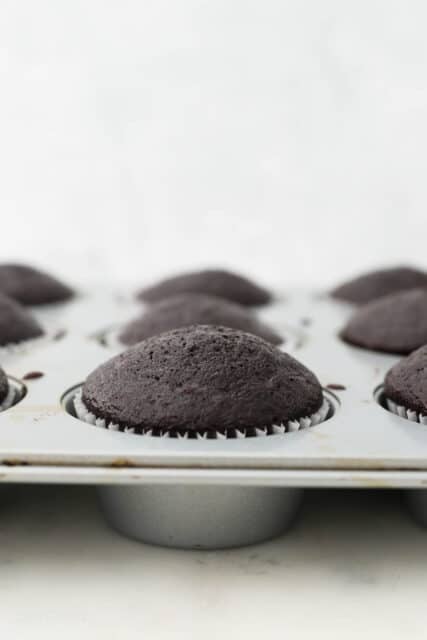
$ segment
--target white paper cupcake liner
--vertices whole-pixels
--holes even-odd
[[[286,433],[294,432],[315,426],[323,422],[327,417],[330,410],[330,402],[324,397],[323,402],[319,410],[310,416],[300,418],[281,425],[275,425],[269,427],[250,429],[246,431],[237,429],[228,429],[227,433],[213,432],[196,433],[196,439],[200,440],[217,439],[237,439],[259,437],[264,437],[272,435],[282,435]],[[112,431],[121,431],[125,433],[134,434],[149,437],[156,437],[186,439],[190,437],[194,438],[194,430],[179,433],[171,434],[169,430],[156,434],[151,429],[141,433],[135,431],[134,427],[122,427],[115,423],[106,421],[105,419],[96,417],[93,413],[88,410],[82,399],[82,391],[80,388],[74,396],[73,401],[76,415],[79,419],[89,424]]]
[[[9,387],[8,392],[2,403],[0,403],[0,412],[2,412],[8,409],[15,404],[17,394],[17,390],[9,383]]]
[[[427,416],[405,407],[396,403],[389,398],[385,397],[385,401],[387,409],[392,413],[399,416],[404,418],[412,422],[416,422],[422,424],[427,425]]]

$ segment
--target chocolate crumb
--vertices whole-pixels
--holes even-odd
[[[336,383],[329,383],[331,384],[327,384],[326,387],[327,388],[331,390],[340,391],[346,390],[346,386]]]
[[[312,322],[313,322],[311,318],[307,317],[302,317],[300,320],[301,325],[306,327],[311,326]]]
[[[24,380],[31,380],[40,378],[44,376],[45,375],[43,372],[39,371],[32,371],[27,373],[21,378]]]
[[[53,340],[58,341],[65,337],[67,333],[67,331],[63,329],[61,329],[54,334],[53,339]]]

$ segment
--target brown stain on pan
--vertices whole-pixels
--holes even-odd
[[[30,466],[30,463],[24,460],[11,458],[12,459],[6,459],[2,461],[1,462],[2,465],[10,467],[23,466]]]
[[[342,391],[346,390],[347,387],[344,385],[340,383],[330,383],[326,385],[326,387],[327,389],[335,391]]]
[[[118,458],[112,462],[108,465],[112,468],[122,468],[137,467],[137,465],[125,458]]]

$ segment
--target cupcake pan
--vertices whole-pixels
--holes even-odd
[[[84,423],[68,413],[74,391],[90,371],[117,351],[98,342],[99,333],[134,316],[140,307],[129,298],[101,291],[81,295],[74,302],[34,311],[47,328],[64,329],[64,337],[3,355],[1,364],[16,385],[22,400],[0,414],[0,482],[79,483],[98,485],[102,505],[108,521],[120,532],[151,543],[187,548],[218,548],[253,543],[278,534],[291,525],[305,487],[404,488],[410,509],[420,522],[427,523],[427,427],[388,412],[381,404],[381,385],[385,373],[400,357],[363,351],[340,342],[336,335],[350,313],[350,307],[307,292],[295,292],[262,310],[259,315],[288,339],[284,347],[316,373],[326,390],[334,415],[322,424],[292,433],[245,439],[191,440],[142,436],[111,431]],[[43,373],[42,377],[26,377],[31,372]]]

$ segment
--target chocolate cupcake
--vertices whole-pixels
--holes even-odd
[[[244,437],[282,433],[319,423],[326,417],[328,406],[323,397],[321,386],[313,373],[293,358],[260,338],[235,329],[198,325],[178,329],[146,339],[97,368],[87,379],[83,387],[81,397],[75,396],[75,406],[78,417],[99,426],[135,433],[173,437]]]
[[[155,302],[171,296],[183,293],[197,293],[217,296],[240,304],[244,306],[258,306],[266,304],[272,300],[272,296],[268,291],[242,276],[223,270],[204,270],[197,272],[184,274],[166,279],[139,292],[136,296],[141,300],[149,302]]]
[[[427,343],[427,289],[414,289],[384,297],[363,306],[354,313],[341,333],[341,337],[348,343],[367,349],[390,353],[406,355]]]
[[[393,412],[412,421],[427,423],[427,344],[420,348],[405,358],[400,361],[390,369],[386,376],[384,384],[384,393],[388,408]]]
[[[71,298],[74,294],[73,290],[55,278],[46,273],[28,266],[19,264],[0,264],[0,292],[16,300],[24,305],[40,305],[66,301]]]
[[[15,301],[0,293],[0,347],[7,347],[22,343],[29,340],[41,337],[45,333],[39,324],[28,312],[28,311]]]
[[[378,270],[362,275],[339,286],[331,292],[332,297],[337,299],[356,304],[363,304],[384,296],[393,293],[414,288],[427,288],[427,273],[410,267],[402,266],[393,268]]]
[[[250,310],[242,306],[219,297],[200,294],[182,294],[165,299],[152,305],[143,314],[123,327],[117,339],[123,344],[129,346],[155,335],[174,329],[197,324],[208,325],[219,325],[241,330],[258,336],[274,344],[280,344],[284,340],[265,324],[258,320]]]

